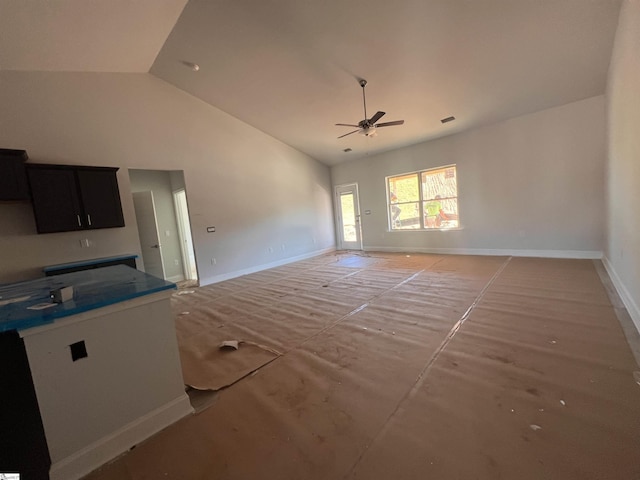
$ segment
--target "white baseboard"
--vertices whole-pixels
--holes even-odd
[[[330,247],[324,249],[301,255],[279,260],[277,261],[227,273],[200,279],[200,286],[203,286],[224,281],[241,276],[284,265],[298,261],[304,260],[329,253],[333,252],[337,249],[334,247]]]
[[[367,246],[363,249],[368,252],[373,252],[377,251],[384,252],[419,253],[466,255],[501,256],[549,258],[588,259],[602,259],[602,251],[551,250],[529,250],[507,249],[475,249],[453,248],[429,248],[407,247],[387,247]]]
[[[613,284],[617,291],[619,296],[626,308],[637,330],[640,332],[640,309],[628,290],[616,272],[612,264],[605,255],[602,260],[606,270]]]
[[[383,252],[420,253],[445,254],[470,255],[503,256],[581,259],[602,259],[602,251],[549,250],[523,250],[501,249],[471,249],[449,248],[427,248],[405,247],[365,246],[362,251],[373,252],[377,251]],[[256,266],[210,277],[200,279],[200,286],[216,283],[249,274],[303,260],[335,251],[335,246],[325,249]]]
[[[132,422],[109,435],[73,454],[51,465],[50,472],[50,480],[76,480],[86,475],[117,456],[175,422],[193,412],[188,396],[184,394],[179,397]]]
[[[169,277],[166,278],[167,281],[175,283],[181,281],[185,280],[185,279],[184,275],[180,274],[178,275],[176,275]]]

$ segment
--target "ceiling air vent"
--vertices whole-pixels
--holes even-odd
[[[455,117],[453,116],[449,116],[451,117],[446,117],[448,118],[441,119],[441,123],[444,124],[455,120]]]

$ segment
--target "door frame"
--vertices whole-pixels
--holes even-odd
[[[363,243],[361,223],[361,213],[359,201],[359,197],[358,182],[351,182],[353,183],[342,184],[334,186],[334,215],[336,230],[336,241],[339,250],[363,250]],[[349,191],[350,189],[354,194],[354,203],[357,241],[355,246],[346,245],[347,242],[343,242],[343,228],[341,206],[340,197],[341,191]]]
[[[185,188],[180,188],[172,192],[173,197],[180,242],[180,248],[183,261],[183,266],[184,276],[186,280],[193,280],[198,281],[199,277],[197,269],[197,263],[195,257],[195,250],[193,246],[193,241],[188,210],[188,205]],[[192,273],[195,273],[195,278],[192,278]],[[185,202],[180,201],[181,196]],[[184,213],[182,208],[184,205]],[[191,258],[193,256],[193,262]]]

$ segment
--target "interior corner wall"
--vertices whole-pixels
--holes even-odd
[[[610,67],[607,89],[607,140],[608,144],[607,167],[607,233],[604,262],[636,326],[640,331],[640,217],[638,210],[640,203],[640,21],[640,0],[625,0],[622,4]]]
[[[126,253],[141,254],[127,169],[184,170],[193,237],[201,285],[331,250],[335,246],[329,172],[328,167],[254,128],[149,74],[37,72],[0,71],[0,147],[27,150],[31,162],[111,166],[120,167],[118,178],[126,227],[37,235],[30,203],[0,203],[0,283],[23,280],[42,276],[42,266]],[[82,248],[81,239],[89,239],[91,247]],[[216,226],[216,233],[207,233],[207,226]]]
[[[601,258],[604,240],[604,224],[605,102],[603,95],[522,116],[454,135],[342,164],[332,167],[332,185],[358,183],[362,220],[363,243],[366,250],[403,251],[586,258]],[[385,177],[452,164],[457,164],[460,229],[447,231],[389,231],[386,197]]]

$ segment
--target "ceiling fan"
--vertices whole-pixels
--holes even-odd
[[[361,85],[363,94],[364,112],[365,119],[356,124],[342,124],[344,123],[334,124],[337,126],[346,126],[358,128],[337,138],[339,139],[354,133],[359,133],[367,137],[374,136],[378,127],[384,127],[404,124],[404,120],[400,120],[380,123],[376,123],[381,117],[385,115],[385,112],[379,111],[369,119],[367,119],[366,104],[365,87],[367,84],[367,80],[362,79],[358,82]]]

